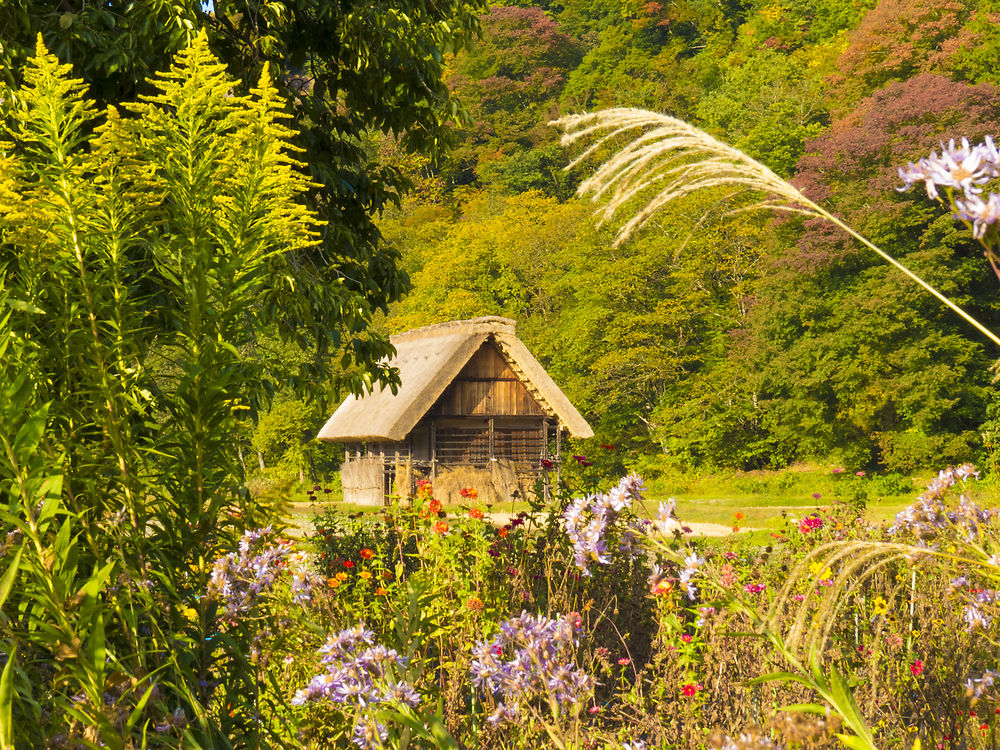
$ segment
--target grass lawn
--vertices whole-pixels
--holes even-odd
[[[770,532],[781,528],[788,517],[798,518],[822,508],[829,509],[842,491],[815,474],[775,473],[762,480],[754,477],[752,483],[746,478],[706,477],[669,487],[654,482],[647,496],[645,512],[647,516],[655,515],[660,502],[670,496],[676,498],[677,516],[682,523],[707,523],[730,527],[736,522],[735,513],[743,513],[739,526],[743,529],[758,529]],[[288,493],[292,509],[292,523],[303,533],[312,533],[311,518],[332,508],[343,514],[378,512],[375,507],[343,503],[339,479],[337,475],[314,490],[312,486],[291,488]],[[913,502],[926,480],[914,478],[911,491],[881,494],[878,484],[864,484],[869,496],[866,515],[874,523],[888,522],[901,510]],[[976,488],[976,500],[987,507],[997,504],[1000,494],[996,485],[991,483]],[[498,504],[491,510],[502,518],[530,508],[526,502]],[[446,505],[444,511],[455,516],[464,512],[462,505]],[[817,487],[822,490],[817,499],[812,491]]]
[[[729,526],[733,525],[737,511],[744,514],[738,525],[745,529],[777,530],[783,527],[787,517],[799,518],[820,508],[829,508],[821,500],[789,496],[738,495],[724,498],[687,496],[677,497],[677,517],[684,523],[708,523]],[[311,503],[305,492],[293,499],[293,523],[307,533],[311,532],[310,518],[332,508],[345,515],[357,513],[376,513],[378,508],[327,500],[325,495],[320,495],[321,501]],[[867,517],[876,523],[893,519],[895,514],[913,501],[913,496],[898,495],[879,499],[868,506]],[[499,504],[492,509],[493,513],[512,514],[530,509],[526,502],[512,504]],[[652,497],[647,499],[645,512],[646,516],[655,516],[659,503],[664,497]],[[444,511],[455,516],[465,511],[461,505],[447,505]]]

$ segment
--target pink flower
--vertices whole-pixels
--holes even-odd
[[[727,563],[722,566],[720,583],[726,588],[733,586],[736,582],[736,576],[733,569],[733,566]]]
[[[817,492],[815,492],[811,494],[814,499],[819,499],[822,497],[821,493]]]
[[[862,471],[855,472],[855,476],[859,477],[863,477],[866,476],[866,472],[862,470]]]
[[[695,695],[702,689],[702,685],[699,683],[688,683],[683,685],[681,689],[683,695],[687,697],[691,697]]]
[[[909,668],[912,674],[915,676],[922,674],[924,670],[924,666],[921,660],[917,659],[911,664]]]
[[[630,663],[630,659],[626,657],[622,657],[617,660],[618,665],[621,666],[625,666],[629,664]]]
[[[682,636],[681,634],[681,640],[686,643],[691,643],[693,639],[691,635],[687,634],[683,634]]]
[[[818,515],[811,515],[802,519],[799,523],[798,528],[801,533],[806,534],[823,527],[823,521]]]

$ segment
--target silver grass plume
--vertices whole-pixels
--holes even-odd
[[[566,116],[549,123],[563,131],[562,146],[568,146],[580,141],[591,141],[589,146],[566,167],[571,169],[590,157],[599,149],[623,134],[636,130],[644,131],[606,161],[578,187],[577,193],[605,203],[597,212],[601,223],[611,220],[623,206],[655,186],[659,190],[619,230],[613,246],[618,246],[649,221],[657,211],[670,202],[704,189],[723,187],[733,188],[723,201],[754,194],[763,196],[761,201],[737,210],[767,209],[792,212],[827,220],[849,234],[891,264],[950,308],[1000,348],[1000,339],[947,297],[842,221],[809,199],[791,184],[751,157],[678,118],[634,108],[616,108],[593,113]]]

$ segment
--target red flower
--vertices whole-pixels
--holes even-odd
[[[473,508],[469,510],[469,516],[474,519],[478,520],[484,518],[484,513],[482,509],[477,508]]]
[[[546,469],[552,469],[554,465],[552,461],[547,459],[541,459],[540,462],[541,466]]]
[[[922,674],[924,670],[923,664],[921,660],[917,659],[910,665],[910,669],[911,673],[915,676]]]
[[[360,557],[366,560],[370,560],[374,555],[373,549],[365,548],[360,551]]]
[[[478,491],[473,488],[462,488],[459,493],[463,498],[472,499],[478,498]]]
[[[349,569],[354,567],[354,562],[349,560],[345,560],[343,563],[344,567]]]
[[[436,533],[443,535],[449,530],[449,525],[443,521],[439,521],[435,523],[433,528]]]
[[[682,686],[682,694],[687,697],[691,697],[695,695],[702,689],[702,685],[699,683],[687,683]]]

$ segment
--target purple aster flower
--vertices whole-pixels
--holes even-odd
[[[956,199],[954,203],[956,217],[973,224],[973,236],[977,239],[982,239],[988,229],[1000,220],[1000,195],[991,192],[985,201],[979,195],[971,194],[962,199]]]
[[[563,513],[566,532],[574,548],[574,562],[584,575],[590,576],[589,564],[593,562],[604,565],[611,563],[608,554],[606,537],[624,510],[630,507],[633,500],[640,499],[644,486],[637,474],[629,474],[606,494],[597,494],[574,499]],[[634,545],[628,542],[625,548],[631,552]]]
[[[356,712],[357,718],[352,739],[360,748],[381,747],[388,736],[386,727],[375,721],[375,711],[384,704],[416,707],[420,701],[419,693],[407,682],[398,678],[398,674],[406,665],[406,660],[395,651],[380,644],[373,644],[374,636],[364,623],[358,624],[328,637],[326,644],[320,650],[325,671],[313,677],[306,687],[297,691],[291,702],[296,706],[323,700],[344,705]]]
[[[594,688],[594,678],[575,667],[572,662],[578,643],[574,616],[549,619],[541,615],[534,616],[524,612],[500,624],[500,632],[490,641],[480,641],[474,648],[471,669],[474,685],[501,698],[498,708],[488,719],[493,724],[517,720],[518,706],[525,701],[549,704],[550,698],[558,708],[563,709],[582,703]]]
[[[899,175],[905,186],[899,190],[906,190],[923,181],[930,199],[938,200],[938,188],[959,189],[968,197],[982,191],[978,186],[984,184],[997,174],[996,150],[991,142],[971,147],[967,138],[963,138],[957,146],[953,138],[946,147],[943,143],[941,154],[933,152],[926,158],[920,159],[917,164],[910,163],[904,168],[899,168]]]

